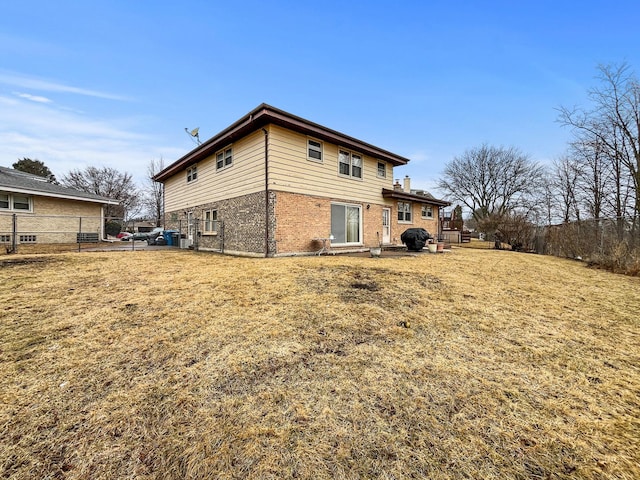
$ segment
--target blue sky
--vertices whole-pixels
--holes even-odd
[[[41,159],[59,178],[73,168],[108,166],[130,173],[141,182],[151,159],[163,158],[168,165],[195,146],[183,129],[199,127],[202,140],[209,138],[263,102],[412,159],[409,165],[396,170],[395,177],[412,176],[412,187],[432,189],[446,161],[481,143],[518,147],[538,162],[549,162],[563,154],[570,134],[556,122],[558,106],[586,105],[588,89],[596,85],[596,65],[626,62],[640,74],[640,1],[594,1],[354,1],[350,2],[266,1],[221,2],[211,1],[38,1],[1,3],[0,10],[0,165],[9,166],[21,157]]]

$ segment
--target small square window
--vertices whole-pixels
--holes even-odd
[[[233,164],[233,153],[232,148],[227,148],[216,153],[216,170],[220,170],[229,166]]]
[[[423,205],[422,208],[422,212],[421,216],[426,219],[433,218],[433,207],[430,205]]]
[[[314,140],[308,139],[308,159],[310,160],[322,162],[322,143]]]

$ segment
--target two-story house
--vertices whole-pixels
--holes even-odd
[[[406,178],[404,189],[398,182],[394,185],[393,168],[407,164],[408,159],[357,139],[267,105],[264,103],[157,174],[154,179],[164,184],[165,228],[178,229],[200,249],[222,251],[227,253],[270,257],[317,252],[328,241],[333,251],[365,249],[378,244],[399,244],[401,232],[410,227],[423,227],[432,234],[438,233],[438,208],[450,203],[423,194],[412,193]]]

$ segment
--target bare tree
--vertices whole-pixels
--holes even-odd
[[[578,181],[576,197],[584,206],[590,216],[595,219],[599,219],[603,215],[605,200],[615,189],[611,187],[612,182],[616,185],[615,177],[611,169],[611,163],[608,158],[605,150],[597,138],[591,138],[583,136],[571,143],[570,155],[578,171]]]
[[[580,176],[580,171],[578,162],[573,157],[565,156],[553,162],[553,183],[557,198],[561,216],[564,223],[568,223],[572,220],[580,221],[580,206],[578,200],[578,187]]]
[[[640,185],[640,84],[627,63],[617,66],[607,65],[598,67],[601,86],[588,91],[593,108],[589,110],[561,107],[559,121],[566,126],[572,127],[578,139],[588,138],[597,143],[599,151],[609,160],[615,183],[614,188],[615,194],[612,207],[622,227],[625,216],[630,214],[634,218],[633,229],[637,228],[637,220],[640,209],[640,195],[638,194]]]
[[[106,205],[104,214],[108,217],[115,217],[125,219],[136,215],[139,205],[139,197],[138,190],[130,174],[126,173],[122,173],[110,167],[105,167],[99,168],[90,166],[82,170],[76,169],[71,171],[62,177],[62,184],[69,187],[86,192],[118,200],[120,205]]]
[[[158,160],[152,159],[147,166],[147,174],[145,190],[144,203],[150,217],[154,219],[156,226],[161,226],[164,210],[164,195],[163,184],[157,182],[153,179],[156,174],[163,170],[165,168],[163,157]]]
[[[485,145],[465,151],[461,156],[455,158],[445,166],[443,177],[438,182],[438,187],[450,199],[463,203],[471,210],[473,218],[481,225],[484,218],[491,217],[501,218],[508,213],[518,210],[528,212],[534,205],[534,199],[542,181],[544,169],[515,147],[498,147]]]

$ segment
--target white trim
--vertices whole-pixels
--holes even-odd
[[[33,190],[27,189],[4,186],[0,186],[0,191],[11,193],[21,193],[35,196],[57,198],[82,201],[93,203],[115,205],[119,204],[118,200],[108,199],[101,200],[82,197],[77,197],[72,195],[52,193]]]

